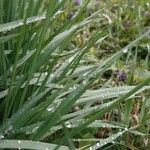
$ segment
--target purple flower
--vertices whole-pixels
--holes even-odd
[[[123,27],[126,29],[128,29],[130,27],[131,23],[129,20],[125,20],[123,23]]]
[[[75,5],[79,6],[80,5],[81,5],[82,0],[75,0]]]
[[[123,81],[123,83],[126,79],[127,81],[127,73],[126,75],[125,71],[121,70],[117,70],[116,72],[117,78],[119,81]]]
[[[150,17],[150,12],[148,11],[147,10],[144,14],[145,17]]]

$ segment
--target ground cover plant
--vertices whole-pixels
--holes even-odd
[[[150,149],[150,60],[150,3],[148,0],[125,1],[119,0],[104,1],[102,0],[76,0],[72,1],[68,0],[0,0],[0,149],[26,149],[49,150],[57,149],[64,150],[78,150],[116,149],[146,150]]]

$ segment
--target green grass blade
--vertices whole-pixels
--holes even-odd
[[[53,150],[59,145],[44,143],[35,141],[19,140],[1,140],[0,143],[0,148],[5,148],[10,149],[14,148],[12,149],[19,149],[17,148],[22,149],[31,149],[36,150],[34,149],[39,150]],[[69,148],[65,146],[60,146],[59,149],[64,150],[69,150]]]

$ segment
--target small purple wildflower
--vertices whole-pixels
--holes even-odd
[[[75,5],[77,6],[81,5],[82,0],[75,0]]]
[[[131,23],[129,20],[125,20],[123,23],[123,25],[124,29],[128,29],[130,27]]]
[[[147,10],[144,14],[145,17],[150,17],[150,12],[148,11]]]
[[[120,81],[124,81],[123,82],[127,80],[127,75],[125,71],[123,70],[117,70],[115,74],[117,75],[117,79]]]

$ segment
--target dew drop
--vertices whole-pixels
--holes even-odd
[[[100,145],[100,143],[97,143],[96,146],[99,147]]]
[[[85,76],[89,73],[87,72],[82,75]]]
[[[103,16],[106,17],[110,25],[111,23],[112,25],[112,20],[111,19],[107,14],[103,13]]]
[[[72,57],[68,59],[68,63],[71,63],[72,61]]]
[[[104,144],[105,145],[108,143],[105,141]]]
[[[31,36],[31,40],[33,40],[36,34],[36,32]]]
[[[0,135],[0,139],[3,139],[4,137],[4,135]]]
[[[38,126],[32,129],[32,133],[35,133],[33,132],[37,131],[38,128],[40,128]]]
[[[47,112],[48,110],[49,112],[53,110],[53,108],[47,108]]]
[[[64,86],[62,85],[60,85],[60,88],[64,88]]]
[[[123,51],[123,53],[127,53],[128,51],[128,49],[126,47]]]
[[[91,148],[90,146],[90,150],[93,150],[92,146]]]
[[[50,77],[53,78],[54,76],[54,74],[51,74]]]
[[[69,121],[66,125],[67,128],[71,128],[71,126],[72,126],[70,122]]]
[[[71,92],[72,88],[72,87],[70,87],[69,89]]]
[[[83,81],[83,85],[86,85],[88,83],[85,81]]]
[[[128,131],[128,128],[125,128],[125,131]]]
[[[46,71],[44,74],[45,76],[49,74],[47,73]]]
[[[76,88],[75,84],[72,89],[75,90]]]
[[[109,105],[110,104],[106,104],[107,108]]]

